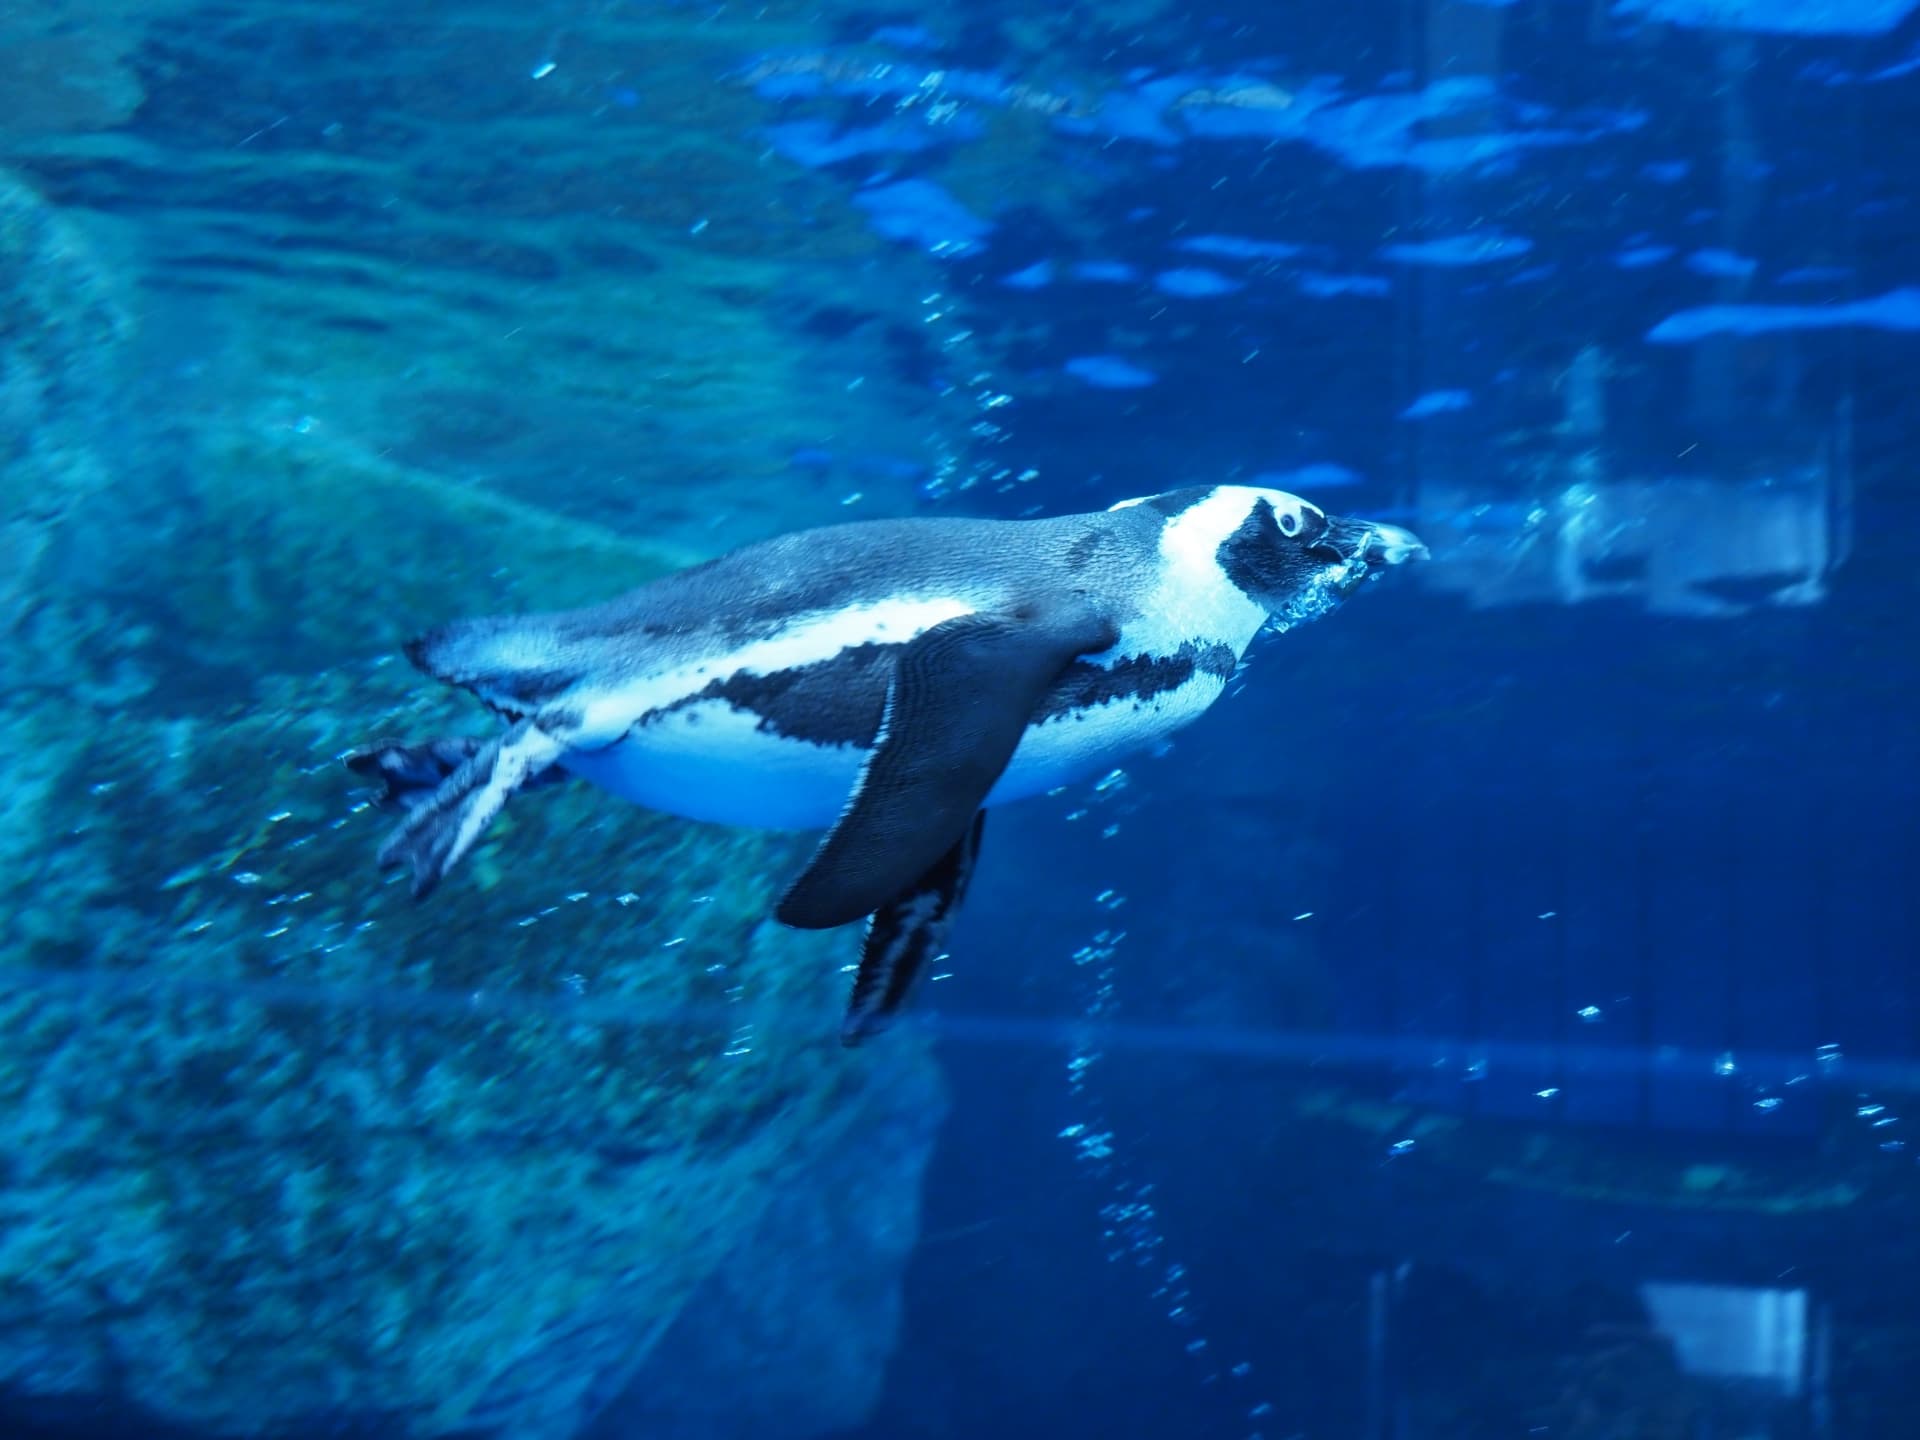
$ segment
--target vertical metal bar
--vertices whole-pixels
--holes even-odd
[[[1815,1307],[1815,1321],[1808,1375],[1810,1440],[1829,1440],[1832,1428],[1831,1381],[1833,1315],[1831,1304],[1822,1302]]]
[[[1557,1122],[1565,1119],[1567,1070],[1566,1063],[1572,991],[1569,898],[1569,873],[1572,823],[1570,796],[1556,787],[1552,812],[1554,819],[1549,906],[1556,914],[1549,928],[1549,962],[1554,978],[1552,1036],[1555,1057],[1549,1084],[1556,1091],[1552,1103],[1552,1116]]]
[[[1740,1017],[1743,994],[1741,956],[1743,951],[1744,927],[1741,922],[1740,867],[1738,854],[1739,824],[1730,792],[1723,802],[1722,821],[1723,868],[1721,889],[1724,973],[1723,980],[1724,1011],[1723,1048],[1738,1066],[1745,1063],[1740,1054],[1742,1030]],[[1723,1090],[1724,1127],[1730,1131],[1738,1128],[1741,1084],[1738,1071],[1728,1075]]]
[[[1463,1029],[1469,1055],[1485,1054],[1488,1029],[1485,1011],[1487,955],[1486,915],[1487,873],[1485,848],[1486,828],[1482,806],[1468,806],[1467,867],[1467,901],[1464,925],[1467,952],[1464,957],[1466,994],[1463,1009]],[[1483,1109],[1485,1085],[1468,1086],[1462,1109],[1467,1115],[1476,1115]],[[1479,774],[1492,773],[1485,765],[1476,768]]]
[[[1920,1060],[1920,865],[1915,865],[1915,857],[1920,854],[1920,818],[1909,821],[1904,867],[1909,873],[1898,889],[1903,897],[1904,939],[1903,951],[1907,957],[1905,980],[1909,999],[1908,1018],[1908,1060]]]
[[[1380,1021],[1385,1042],[1391,1047],[1401,1032],[1401,966],[1404,962],[1401,940],[1403,933],[1402,907],[1405,891],[1402,878],[1408,841],[1406,820],[1401,807],[1396,807],[1396,821],[1388,827],[1380,857],[1380,903],[1383,913],[1381,932],[1384,964],[1381,968]]]
[[[1833,966],[1829,932],[1832,921],[1828,891],[1833,881],[1830,859],[1835,837],[1830,831],[1830,784],[1817,783],[1806,786],[1809,804],[1802,831],[1802,867],[1808,878],[1809,963],[1814,997],[1815,1046],[1838,1042]],[[1801,700],[1797,741],[1801,757],[1821,755],[1818,699],[1822,687],[1809,684]],[[1801,627],[1801,673],[1814,674],[1817,656],[1814,626]],[[1816,1093],[1815,1100],[1824,1103],[1825,1097]]]
[[[1379,1269],[1369,1279],[1367,1334],[1365,1416],[1363,1435],[1366,1440],[1387,1440],[1388,1409],[1386,1355],[1389,1321],[1390,1298],[1389,1271]]]
[[[1654,873],[1651,832],[1653,813],[1648,806],[1655,788],[1647,783],[1649,759],[1641,746],[1637,764],[1641,779],[1641,798],[1634,824],[1634,937],[1635,971],[1633,1013],[1638,1062],[1639,1089],[1636,1126],[1642,1130],[1652,1129],[1654,1119],[1654,1023],[1657,967],[1652,892]]]

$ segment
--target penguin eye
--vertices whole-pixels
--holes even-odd
[[[1297,535],[1302,527],[1299,515],[1291,510],[1278,517],[1279,528],[1284,536],[1291,537]]]

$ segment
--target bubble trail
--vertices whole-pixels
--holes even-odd
[[[1180,1334],[1183,1353],[1198,1365],[1200,1386],[1233,1386],[1241,1413],[1254,1418],[1271,1413],[1270,1402],[1245,1392],[1255,1367],[1246,1359],[1222,1361],[1203,1324],[1184,1263],[1168,1258],[1168,1237],[1155,1201],[1156,1183],[1140,1178],[1126,1154],[1119,1153],[1115,1129],[1095,1079],[1106,1052],[1117,1001],[1115,958],[1127,934],[1111,922],[1096,931],[1071,957],[1082,988],[1081,1016],[1069,1043],[1066,1072],[1069,1101],[1079,1118],[1062,1127],[1058,1137],[1072,1145],[1074,1158],[1107,1197],[1099,1210],[1103,1256],[1110,1264],[1129,1265],[1150,1275],[1148,1295]],[[1128,787],[1124,770],[1114,770],[1092,786],[1075,817],[1111,803]],[[1111,915],[1125,898],[1109,888],[1092,897],[1092,906]]]

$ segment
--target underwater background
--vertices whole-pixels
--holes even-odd
[[[27,1437],[1226,1437],[1230,1440],[1879,1440],[1920,1432],[1920,749],[1914,457],[1920,436],[1920,23],[1913,0],[1396,0],[929,4],[17,0],[0,13],[0,1272],[0,1435]],[[756,538],[852,517],[1061,514],[1225,480],[1271,485],[1416,530],[1434,554],[1322,622],[1262,641],[1229,699],[1159,753],[998,815],[948,960],[901,1027],[853,1052],[836,1042],[854,936],[787,932],[764,918],[808,838],[681,823],[568,786],[518,805],[432,903],[416,907],[372,863],[386,824],[339,756],[385,733],[485,730],[486,716],[410,671],[399,643],[449,616],[585,604]]]

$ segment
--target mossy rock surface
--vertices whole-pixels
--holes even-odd
[[[337,432],[268,424],[248,405],[105,449],[119,323],[92,262],[72,258],[65,227],[22,189],[0,193],[0,344],[10,375],[36,375],[45,442],[0,454],[0,489],[57,498],[34,560],[36,595],[13,624],[21,679],[0,701],[6,777],[0,975],[0,1388],[24,1396],[90,1396],[218,1433],[266,1435],[344,1418],[383,1417],[403,1434],[568,1435],[633,1380],[716,1274],[764,1232],[768,1204],[837,1155],[873,1167],[894,1232],[839,1260],[897,1276],[942,1092],[924,1040],[908,1029],[861,1053],[836,1041],[851,935],[790,935],[764,918],[808,841],[676,822],[571,786],[524,798],[431,903],[416,906],[372,864],[385,826],[336,757],[376,736],[488,727],[477,706],[437,691],[392,654],[403,635],[455,614],[586,603],[702,556],[685,538],[636,539],[514,493],[384,457]]]

